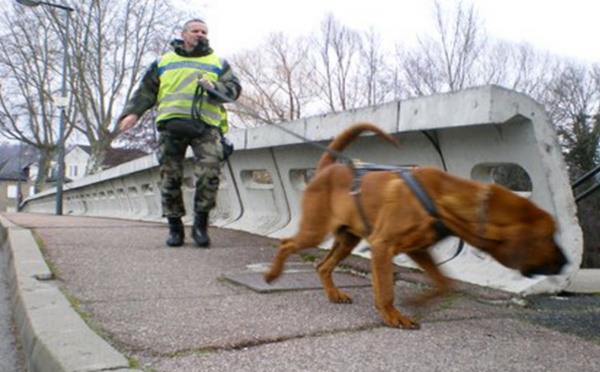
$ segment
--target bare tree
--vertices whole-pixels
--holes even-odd
[[[418,38],[418,48],[410,50],[403,49],[400,45],[397,49],[398,60],[403,70],[404,80],[412,95],[421,96],[439,92],[459,90],[472,85],[476,74],[478,63],[486,42],[485,36],[480,19],[475,10],[474,6],[464,7],[462,3],[458,4],[450,17],[437,0],[434,3],[434,15],[436,32],[434,36],[425,35]]]
[[[314,99],[314,77],[311,70],[311,65],[308,40],[301,38],[292,41],[279,32],[268,36],[267,41],[256,50],[236,55],[232,60],[236,72],[243,82],[244,90],[240,102],[253,110],[251,114],[232,105],[231,110],[237,114],[240,121],[246,126],[252,126],[257,123],[266,123],[295,120],[302,117],[306,108]]]
[[[88,174],[96,172],[102,163],[106,152],[120,133],[116,125],[116,119],[124,103],[130,96],[137,85],[144,68],[168,47],[168,39],[182,18],[182,14],[173,9],[169,1],[151,0],[85,0],[79,4],[79,9],[71,14],[68,41],[69,71],[67,79],[70,92],[65,129],[65,140],[74,132],[87,139],[92,149],[92,155],[87,170]],[[15,5],[11,12],[5,12],[0,17],[2,30],[0,50],[0,73],[6,77],[0,88],[0,126],[4,135],[31,144],[39,149],[41,157],[38,188],[45,184],[47,171],[58,145],[57,126],[51,125],[56,121],[57,111],[51,97],[60,90],[62,78],[62,41],[65,37],[65,13],[46,7],[23,10]],[[140,133],[147,138],[152,127],[147,124]]]
[[[360,94],[359,89],[360,85],[356,77],[363,72],[357,58],[361,48],[361,39],[358,31],[346,27],[330,13],[321,24],[321,33],[313,40],[318,54],[315,60],[315,69],[317,73],[321,99],[325,102],[331,112],[347,110],[358,106]]]
[[[386,55],[381,42],[381,37],[372,28],[366,32],[362,33],[362,41],[360,44],[359,59],[361,68],[363,73],[358,73],[356,77],[360,90],[358,94],[359,101],[364,105],[371,105],[380,104],[394,98],[398,98],[395,93],[397,89],[396,85],[397,81],[395,73],[388,66]]]
[[[556,75],[549,85],[550,98],[546,106],[554,122],[557,126],[559,135],[562,143],[565,148],[564,154],[573,176],[578,176],[590,170],[600,162],[599,152],[600,136],[600,126],[598,122],[600,115],[600,86],[596,77],[597,70],[571,62],[566,62],[564,66]]]
[[[527,43],[515,43],[503,41],[493,41],[488,44],[488,48],[483,53],[482,62],[480,66],[480,74],[475,81],[475,83],[500,85],[526,94],[541,102],[545,100],[549,82],[555,71],[560,66],[560,59],[547,52],[538,51]]]
[[[344,26],[329,13],[323,20],[319,34],[307,38],[301,37],[292,40],[280,33],[269,35],[266,40],[258,49],[237,54],[232,60],[236,70],[244,84],[244,90],[239,102],[252,109],[252,114],[233,105],[230,109],[243,126],[253,126],[260,123],[295,120],[304,116],[344,110],[364,105],[373,105],[395,97],[395,86],[398,82],[393,73],[387,66],[379,35],[372,30],[362,33]]]
[[[59,26],[55,12],[45,9],[20,11],[20,5],[15,5],[0,15],[0,25],[2,32],[0,43],[0,72],[2,76],[2,82],[0,86],[0,126],[5,137],[23,142],[38,149],[40,154],[38,177],[36,181],[36,189],[41,191],[46,183],[51,163],[59,144],[58,123],[58,111],[52,97],[60,91],[62,75],[62,37],[56,31]],[[73,105],[68,105],[66,112],[65,139],[69,136],[73,128],[71,124],[77,112]]]
[[[90,143],[92,153],[86,172],[91,175],[99,170],[107,151],[120,132],[115,122],[125,100],[129,98],[136,86],[146,65],[168,46],[167,36],[172,34],[180,15],[175,12],[168,1],[152,0],[88,0],[82,3],[79,17],[74,18],[73,33],[71,47],[72,77],[70,81],[76,105],[80,111],[74,128],[84,135]],[[141,132],[147,134],[147,130]]]

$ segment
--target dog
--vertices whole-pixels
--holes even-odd
[[[270,283],[281,275],[288,256],[303,249],[317,246],[329,235],[334,235],[333,247],[317,266],[317,271],[329,301],[336,303],[352,303],[351,296],[336,287],[332,279],[332,273],[337,264],[347,257],[363,237],[370,243],[372,255],[371,264],[375,305],[387,326],[409,329],[419,329],[418,321],[402,314],[394,305],[393,257],[401,253],[407,254],[432,280],[434,288],[418,299],[418,303],[425,303],[449,291],[451,287],[451,280],[444,276],[437,266],[428,250],[430,246],[445,237],[439,228],[440,223],[453,235],[486,252],[504,266],[520,271],[526,277],[537,275],[558,275],[568,261],[554,239],[556,228],[553,218],[528,200],[499,185],[481,183],[454,176],[435,167],[420,167],[409,170],[412,177],[435,206],[436,216],[430,213],[405,180],[395,170],[367,172],[361,179],[358,197],[350,192],[356,183],[355,170],[348,165],[337,163],[334,154],[341,152],[364,131],[374,132],[392,144],[397,144],[396,139],[371,123],[357,123],[344,131],[332,141],[318,163],[315,175],[308,184],[302,199],[299,231],[295,236],[281,240],[279,248],[270,267],[265,273],[265,282]]]

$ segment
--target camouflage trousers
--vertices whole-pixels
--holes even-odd
[[[208,212],[215,207],[219,184],[220,168],[220,163],[223,159],[223,152],[218,127],[207,127],[200,136],[191,138],[172,135],[166,132],[161,133],[160,138],[158,157],[160,168],[160,187],[162,202],[163,217],[181,217],[186,214],[182,192],[184,161],[187,148],[191,147],[193,154],[194,174],[196,178],[193,209],[195,213]]]

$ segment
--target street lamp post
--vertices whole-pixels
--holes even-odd
[[[20,205],[22,201],[22,177],[24,173],[23,170],[23,165],[22,161],[23,153],[23,141],[19,141],[18,167],[17,171],[18,177],[17,184],[16,207],[16,211],[19,212],[20,210]]]
[[[45,5],[51,7],[58,8],[66,11],[66,20],[65,31],[63,39],[63,49],[64,53],[63,58],[62,86],[61,91],[61,102],[58,104],[60,108],[59,123],[58,163],[58,170],[56,192],[56,215],[63,215],[63,190],[65,175],[64,163],[65,149],[64,132],[66,113],[65,114],[66,100],[66,81],[68,58],[68,48],[69,16],[69,12],[74,11],[73,8],[66,6],[42,1],[28,0],[15,0],[20,4],[31,7],[35,7],[41,5]]]

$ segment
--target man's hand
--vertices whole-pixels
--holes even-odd
[[[214,84],[209,78],[203,76],[199,78],[198,77],[197,83],[203,87],[207,89],[215,89],[215,85]]]
[[[126,116],[118,123],[119,128],[121,132],[124,132],[132,128],[137,122],[139,118],[136,114],[130,114]]]

